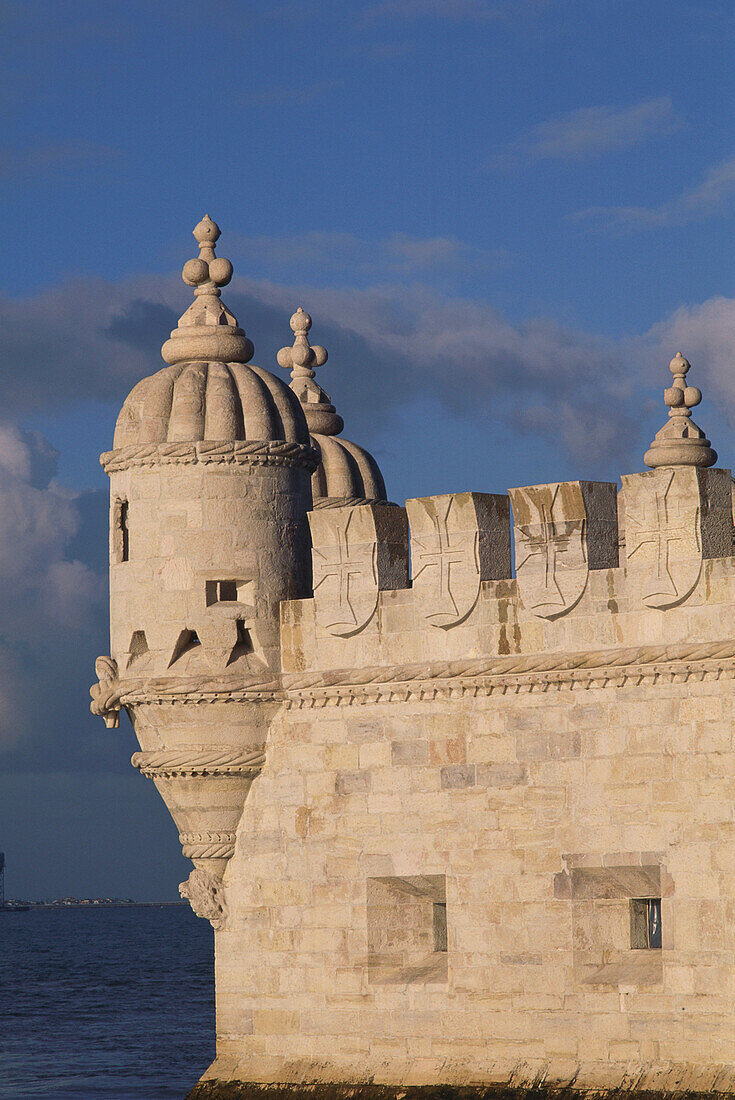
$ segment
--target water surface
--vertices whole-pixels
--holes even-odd
[[[188,906],[159,907],[38,909],[23,913],[0,912],[0,1100],[181,1100],[214,1057],[213,933],[209,923],[195,917]]]

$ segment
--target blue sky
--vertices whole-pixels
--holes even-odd
[[[661,398],[670,357],[680,348],[693,362],[692,380],[706,395],[698,416],[727,467],[735,461],[735,294],[732,241],[735,218],[735,9],[729,0],[365,0],[115,2],[2,0],[0,190],[6,221],[0,279],[0,330],[4,352],[0,412],[0,690],[0,845],[10,854],[10,891],[20,894],[93,893],[172,897],[185,872],[173,826],[152,787],[130,772],[131,730],[107,731],[86,714],[94,656],[105,651],[106,483],[96,456],[110,446],[116,412],[135,381],[160,367],[159,348],[190,298],[177,273],[194,248],[191,227],[208,211],[222,227],[221,251],[237,271],[224,297],[256,345],[255,361],[276,371],[275,352],[291,338],[287,319],[299,303],[314,315],[313,337],[331,353],[319,375],[346,420],[345,434],[374,450],[393,498],[583,477],[609,480],[642,467],[642,454],[666,414]]]

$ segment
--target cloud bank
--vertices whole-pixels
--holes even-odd
[[[648,139],[673,132],[680,123],[669,96],[662,96],[627,106],[600,106],[575,110],[559,115],[531,128],[495,155],[490,162],[492,166],[502,168],[518,167],[543,160],[579,161],[632,148]]]
[[[78,500],[55,482],[56,455],[42,438],[4,422],[0,426],[0,575],[4,579],[0,591],[0,753],[26,740],[52,757],[56,723],[71,701],[63,696],[65,683],[77,679],[76,656],[85,646],[89,635],[97,632],[106,589],[100,573],[68,551],[82,524]]]

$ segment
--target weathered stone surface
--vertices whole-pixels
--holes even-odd
[[[631,592],[648,607],[664,609],[677,606],[693,593],[701,574],[703,561],[709,558],[729,556],[732,551],[733,529],[731,498],[732,481],[728,470],[710,470],[682,466],[665,467],[641,474],[624,476],[627,572]]]
[[[615,568],[618,564],[616,488],[612,483],[568,482],[509,490],[514,515],[515,563],[519,594],[525,606],[540,617],[554,619],[568,612],[578,603],[587,585],[589,570]]]
[[[446,629],[463,621],[472,611],[478,599],[481,581],[509,577],[511,571],[507,497],[492,494],[462,493],[408,500],[406,504],[411,532],[412,586],[418,606],[430,625]]]
[[[323,350],[308,345],[306,314],[293,315],[294,345],[287,350],[297,395],[248,361],[252,347],[218,297],[231,272],[212,252],[216,228],[206,219],[197,229],[202,255],[184,269],[197,298],[166,347],[171,367],[138,386],[125,405],[115,449],[103,459],[111,478],[111,656],[98,660],[91,708],[111,726],[127,710],[141,746],[132,763],[155,782],[178,826],[182,849],[196,867],[182,891],[216,928],[217,1058],[191,1095],[198,1099],[269,1095],[382,1100],[508,1096],[735,1095],[735,816],[732,786],[735,772],[735,570],[730,473],[707,467],[709,445],[687,415],[698,399],[677,356],[670,427],[653,447],[654,471],[626,476],[618,530],[614,486],[581,481],[513,489],[517,577],[511,576],[508,498],[468,492],[409,501],[411,580],[406,512],[385,504],[344,505],[348,488],[322,447],[320,481],[310,482],[319,455],[308,446],[307,423],[327,441],[341,420],[312,376]],[[312,511],[312,486],[326,498]]]
[[[334,636],[348,636],[363,630],[376,612],[379,592],[408,587],[408,530],[405,510],[389,504],[364,504],[357,506],[322,508],[309,513],[312,541],[313,585],[317,626]]]

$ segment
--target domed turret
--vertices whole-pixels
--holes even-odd
[[[386,501],[386,491],[382,475],[375,459],[363,448],[354,443],[338,437],[344,426],[344,421],[331,403],[328,395],[315,380],[315,367],[323,365],[327,359],[327,350],[320,346],[309,344],[308,333],[312,323],[311,317],[300,306],[289,322],[294,335],[294,345],[280,349],[277,357],[279,365],[291,370],[292,380],[289,388],[297,395],[305,416],[312,443],[321,453],[321,463],[312,476],[312,493],[315,508],[333,504],[352,504]]]
[[[248,363],[254,352],[253,345],[220,298],[220,287],[229,283],[233,271],[229,261],[214,256],[214,245],[221,232],[207,215],[193,231],[200,246],[200,258],[188,261],[183,268],[183,281],[195,287],[195,299],[162,349],[162,356],[169,366],[137,384],[124,403],[116,425],[114,450],[140,445],[175,442],[275,440],[307,445],[309,434],[300,404],[291,389],[268,371]]]
[[[155,781],[179,828],[183,850],[197,868],[182,889],[197,910],[221,927],[226,909],[221,876],[234,849],[235,832],[250,785],[262,766],[269,724],[279,705],[277,675],[280,670],[279,605],[282,600],[310,595],[310,542],[307,515],[312,506],[311,476],[319,461],[299,400],[283,382],[250,362],[254,346],[219,297],[232,275],[231,262],[214,255],[219,227],[207,216],[194,229],[200,255],[184,264],[183,280],[194,289],[194,299],[161,351],[168,366],[138,384],[127,398],[115,428],[114,449],[100,458],[111,479],[110,579],[111,656],[97,660],[98,683],[93,689],[93,709],[113,725],[121,705],[129,712],[141,748],[132,763]]]

